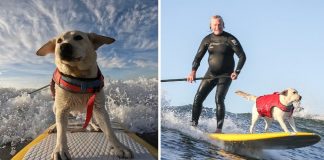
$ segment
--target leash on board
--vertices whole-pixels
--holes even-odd
[[[50,86],[50,84],[47,85],[35,90],[28,93],[26,94],[31,94],[37,92]]]
[[[210,79],[225,78],[230,78],[230,76],[226,75],[220,75],[222,76],[208,77],[201,77],[193,79],[195,80],[199,80]],[[178,79],[166,79],[160,81],[162,82],[170,82],[183,81],[187,81],[187,78],[182,78]]]

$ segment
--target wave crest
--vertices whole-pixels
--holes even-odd
[[[55,117],[52,110],[53,102],[51,95],[50,90],[46,89],[31,95],[26,94],[33,89],[30,89],[0,88],[0,132],[1,136],[0,141],[1,145],[11,142],[19,142],[29,138],[34,138],[55,122]],[[129,80],[125,81],[117,80],[106,81],[104,89],[106,96],[105,106],[109,109],[110,119],[121,122],[125,128],[131,131],[141,133],[154,132],[158,131],[158,82],[156,78],[139,78],[136,80]]]

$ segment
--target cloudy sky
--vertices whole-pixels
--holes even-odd
[[[266,0],[262,1],[258,0],[247,0],[243,1],[231,0],[222,1],[212,0],[193,1],[177,0],[161,0],[161,79],[178,78],[183,78],[187,76],[191,70],[191,64],[201,41],[207,34],[210,34],[209,25],[211,16],[217,14],[222,15],[225,22],[225,30],[236,36],[242,45],[247,55],[247,60],[238,79],[232,83],[225,101],[227,111],[238,113],[247,112],[251,112],[252,103],[247,101],[235,95],[233,91],[242,90],[257,95],[261,95],[283,90],[288,87],[292,87],[297,89],[303,97],[302,104],[308,112],[318,114],[324,115],[324,105],[323,101],[324,93],[323,75],[324,62],[323,43],[324,31],[324,1],[320,0],[303,1],[289,0]],[[201,81],[197,81],[196,85],[183,82],[162,83],[161,87],[167,98],[171,100],[171,105],[179,105],[192,104],[194,96]],[[197,76],[203,76],[208,68],[207,63],[208,54],[206,54],[197,72]],[[208,107],[215,108],[215,89],[205,101],[204,106]]]
[[[99,66],[104,73],[105,77],[113,79],[135,79],[139,77],[158,77],[158,4],[157,0],[97,0],[93,1],[89,0],[31,0],[27,1],[15,0],[0,0],[0,7],[0,87],[14,87],[18,88],[25,87],[36,88],[45,85],[49,82],[55,67],[53,56],[41,57],[36,56],[35,52],[45,43],[50,39],[62,32],[72,30],[80,30],[86,32],[91,32],[115,38],[116,42],[110,45],[105,45],[97,50]]]

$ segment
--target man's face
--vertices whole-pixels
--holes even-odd
[[[211,30],[212,30],[214,34],[218,35],[222,33],[223,31],[223,23],[221,19],[217,18],[212,18],[211,21]]]

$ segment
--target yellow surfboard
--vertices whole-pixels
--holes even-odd
[[[314,133],[299,132],[290,134],[291,133],[280,132],[276,132],[274,133],[266,133],[244,134],[218,134],[214,133],[208,135],[210,139],[211,139],[224,143],[224,145],[236,147],[258,148],[261,149],[288,149],[299,148],[309,146],[315,144],[320,141],[321,137],[318,135]]]

